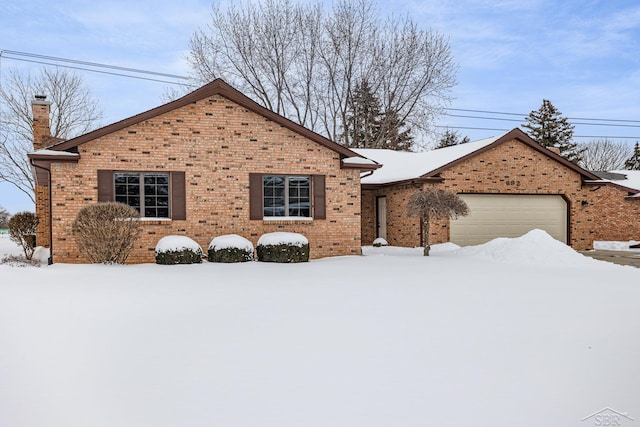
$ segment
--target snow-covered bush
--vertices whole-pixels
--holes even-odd
[[[190,238],[185,236],[171,235],[160,239],[156,246],[155,251],[156,263],[164,265],[185,264],[202,263],[203,251],[199,244]]]
[[[306,237],[301,234],[284,232],[266,233],[260,237],[256,249],[258,261],[269,262],[285,263],[306,262],[309,260],[309,243]]]
[[[253,261],[254,257],[254,249],[252,243],[247,239],[236,234],[230,234],[228,235],[224,235],[213,238],[208,249],[208,260],[211,262],[231,263]]]
[[[38,219],[34,213],[25,211],[18,213],[11,217],[8,223],[10,239],[22,247],[26,260],[31,260],[36,247],[35,234],[38,223]]]
[[[92,263],[123,264],[133,249],[135,241],[139,238],[141,232],[140,223],[135,219],[140,216],[136,209],[123,203],[111,202],[107,202],[88,205],[80,209],[72,225],[73,233],[81,254],[87,257]]]
[[[383,238],[379,237],[374,240],[372,245],[375,247],[377,247],[388,246],[388,242]]]

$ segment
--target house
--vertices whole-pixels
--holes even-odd
[[[423,245],[420,219],[406,216],[407,201],[416,190],[432,186],[450,190],[460,195],[468,204],[471,212],[469,216],[452,220],[433,221],[429,230],[431,243],[452,242],[462,245],[480,244],[497,237],[515,237],[535,228],[543,229],[556,238],[579,250],[592,249],[594,240],[613,240],[626,241],[640,238],[640,182],[627,179],[607,180],[581,168],[538,144],[518,128],[496,137],[422,153],[399,152],[387,150],[357,149],[356,152],[381,164],[380,169],[362,178],[362,244],[370,244],[377,237],[383,237],[392,245],[412,247]]]
[[[281,231],[299,232],[309,238],[311,257],[361,254],[361,226],[360,173],[375,170],[379,166],[348,149],[284,118],[260,106],[224,82],[218,79],[177,100],[69,140],[52,142],[49,138],[49,103],[41,97],[33,102],[35,151],[29,157],[36,173],[37,215],[43,220],[37,235],[37,244],[51,247],[52,261],[70,263],[87,262],[76,246],[72,232],[72,223],[78,211],[88,204],[106,201],[118,201],[134,206],[140,211],[143,232],[128,262],[153,262],[156,243],[165,235],[186,235],[196,240],[205,250],[213,236],[236,233],[248,238],[255,244],[263,233]]]

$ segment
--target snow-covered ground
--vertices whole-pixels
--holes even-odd
[[[584,257],[537,230],[520,238],[497,240],[478,247],[434,246],[430,257],[422,257],[420,248],[366,247],[365,256],[323,259],[299,264],[246,263],[161,266],[58,265],[22,268],[0,265],[0,426],[14,427],[313,426],[598,426],[596,416],[580,421],[608,407],[634,420],[618,416],[619,425],[632,426],[640,422],[640,269],[616,265]],[[2,235],[0,253],[20,252]]]

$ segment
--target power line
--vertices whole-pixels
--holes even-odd
[[[155,79],[146,77],[130,75],[105,71],[89,69],[88,68],[78,67],[67,65],[63,65],[41,61],[30,60],[26,59],[9,57],[10,56],[3,56],[3,58],[32,63],[40,64],[44,65],[59,66],[65,68],[73,69],[92,72],[103,74],[125,77],[137,79],[142,80],[158,82],[183,86],[192,87],[193,85],[165,80]]]
[[[121,73],[110,71],[106,71],[98,69],[86,68],[87,66],[112,70],[123,71],[129,73],[143,74],[162,77],[166,77],[184,80],[189,80],[188,77],[173,74],[163,73],[152,71],[92,62],[69,59],[44,55],[8,50],[0,50],[0,58],[3,58],[12,60],[53,66],[84,71],[150,81],[189,87],[194,87],[195,85],[186,83]],[[70,65],[69,64],[85,65],[85,67]],[[57,61],[55,62],[46,62],[48,61]],[[34,59],[26,59],[28,58],[36,58]]]
[[[445,115],[452,117],[467,118],[487,120],[498,121],[522,122],[522,120],[511,119],[505,118],[498,118],[479,116],[464,115],[452,114],[447,114]],[[640,128],[640,125],[621,124],[611,123],[595,123],[575,122],[570,123],[574,125],[598,126],[623,127],[636,128]],[[640,123],[640,121],[624,120],[615,120],[621,122],[635,122]],[[603,119],[573,119],[576,120],[605,120]]]
[[[189,77],[178,75],[132,68],[92,62],[57,57],[32,53],[9,50],[2,50],[1,52],[17,56],[21,56],[59,62],[64,62],[88,66],[100,68],[115,69],[115,70],[131,72],[142,74],[156,75],[156,76],[173,78],[185,80],[189,80]],[[18,58],[9,58],[18,60]]]
[[[475,113],[491,114],[508,115],[522,117],[526,117],[530,114],[525,114],[508,112],[504,112],[484,110],[469,109],[451,108],[444,108],[445,110],[452,111],[470,112]],[[591,118],[577,117],[567,117],[568,120],[577,120],[594,121],[617,122],[640,123],[640,120],[618,119]]]
[[[495,131],[506,132],[512,129],[496,128],[477,127],[469,126],[462,126],[440,125],[436,125],[435,128],[447,129],[464,130],[478,130]],[[617,136],[595,135],[574,135],[573,138],[587,138],[614,139],[631,139],[640,140],[640,136]]]

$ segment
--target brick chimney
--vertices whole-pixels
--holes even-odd
[[[51,137],[50,124],[50,102],[46,100],[46,96],[37,94],[32,102],[33,122],[33,140],[34,150],[38,150],[44,148],[46,140]]]
[[[548,147],[548,149],[556,154],[560,155],[560,148],[556,147]]]

